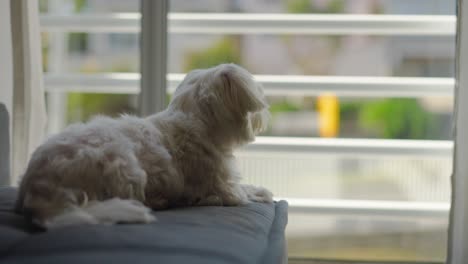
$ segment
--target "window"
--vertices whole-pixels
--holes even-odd
[[[195,1],[170,0],[167,75],[169,96],[188,70],[228,62],[241,64],[254,74],[264,85],[273,116],[270,128],[256,142],[237,153],[245,181],[267,187],[291,203],[287,233],[289,256],[292,260],[317,258],[354,260],[443,262],[446,255],[447,232],[453,145],[450,139],[453,104],[455,37],[455,0],[405,1],[354,0],[222,1],[199,0]],[[137,1],[110,1],[99,0],[56,2],[43,0],[48,9],[42,18],[47,68],[46,83],[52,132],[68,122],[83,120],[96,113],[113,114],[136,111],[138,87],[138,40],[139,21]],[[65,38],[77,38],[73,51],[64,49]],[[70,37],[77,33],[87,37]],[[86,23],[78,19],[86,15]]]
[[[42,16],[41,21],[43,28],[42,37],[44,66],[49,118],[48,127],[49,133],[54,133],[59,131],[67,124],[80,121],[85,121],[95,114],[103,114],[115,116],[121,113],[137,113],[138,76],[139,66],[138,23],[139,1],[71,0],[63,1],[45,0],[40,2]],[[100,21],[110,20],[133,21],[135,26],[130,30],[119,25],[108,28],[97,28],[96,19]],[[90,21],[91,26],[83,25],[83,18]]]

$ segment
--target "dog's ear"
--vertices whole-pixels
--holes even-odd
[[[268,107],[261,89],[248,72],[240,67],[233,64],[226,64],[221,66],[221,68],[217,74],[216,78],[218,78],[221,87],[216,89],[225,106],[232,110],[240,112],[244,114],[248,112],[256,112]]]
[[[193,70],[187,74],[183,80],[178,86],[176,90],[172,96],[169,106],[170,109],[176,109],[183,112],[191,112],[195,109],[195,104],[194,99],[196,99],[200,89],[200,85],[196,82],[200,77],[200,70]]]

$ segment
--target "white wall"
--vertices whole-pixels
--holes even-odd
[[[13,76],[12,53],[11,38],[10,15],[10,0],[0,0],[0,64],[0,102],[4,103],[11,114],[12,98]]]

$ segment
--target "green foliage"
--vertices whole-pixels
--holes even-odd
[[[423,139],[428,138],[433,124],[433,120],[430,115],[423,109],[416,99],[393,99],[386,99],[375,102],[365,103],[361,108],[359,114],[359,123],[364,128],[378,133],[379,137],[394,139]]]
[[[68,38],[68,50],[71,52],[83,52],[87,50],[88,48],[88,33],[79,32],[77,33],[69,33]]]
[[[189,71],[194,69],[203,68],[207,68],[215,66],[222,63],[232,63],[241,64],[241,56],[240,49],[235,37],[227,37],[223,38],[212,46],[202,51],[193,51],[187,54],[187,58],[185,62],[184,69],[185,71]]]
[[[42,61],[43,71],[46,72],[48,71],[49,55],[49,48],[50,50],[49,41],[49,37],[48,33],[41,32],[41,43]]]
[[[362,103],[352,102],[341,102],[339,112],[340,110],[340,117],[345,118],[349,117],[351,118],[356,117],[361,108]]]
[[[48,1],[46,0],[39,0],[38,4],[39,8],[39,12],[42,13],[47,13],[49,8],[48,7]]]
[[[290,13],[310,13],[311,11],[311,5],[309,0],[288,0],[286,4],[287,4],[287,11]]]
[[[335,1],[331,1],[327,7],[327,12],[325,13],[339,13],[344,11],[344,5],[343,1],[337,0],[333,0]]]
[[[87,0],[74,0],[74,10],[75,12],[79,12],[83,10],[87,5]]]
[[[95,94],[75,93],[71,93],[68,95],[67,118],[68,122],[86,121],[87,120],[94,115],[99,114],[114,116],[118,113],[125,113],[134,112],[134,108],[132,110],[128,103],[129,99],[129,95],[119,94]]]
[[[69,123],[89,120],[93,116],[99,114],[111,116],[116,116],[125,113],[134,113],[136,111],[130,102],[131,95],[125,94],[111,94],[89,93],[69,93],[67,97],[67,120]],[[111,72],[131,72],[132,70],[130,66],[126,64],[114,64],[112,68],[108,70]],[[82,68],[80,72],[93,73],[98,72],[95,68]]]
[[[317,6],[315,3],[309,0],[288,0],[286,3],[286,8],[289,13],[339,13],[344,11],[344,2],[341,0],[329,0],[325,8]]]
[[[280,102],[271,104],[269,109],[272,114],[278,113],[281,112],[296,112],[301,110],[300,106],[291,103],[287,101],[282,101],[284,102]]]
[[[74,6],[74,12],[80,12],[88,5],[87,0],[74,0],[73,4]],[[47,0],[40,0],[38,1],[39,9],[40,13],[47,13],[49,10],[49,1]]]

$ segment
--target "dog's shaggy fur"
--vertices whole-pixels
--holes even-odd
[[[249,201],[272,202],[272,194],[264,188],[241,184],[233,155],[234,149],[254,140],[255,135],[266,127],[269,114],[268,107],[261,87],[245,69],[233,64],[224,64],[213,68],[191,71],[179,86],[166,110],[146,118],[123,116],[117,119],[98,117],[87,123],[71,125],[61,133],[51,137],[34,152],[20,185],[17,210],[30,214],[36,223],[46,228],[71,225],[125,222],[150,222],[154,220],[149,208],[158,209],[181,206],[214,205],[232,206],[244,204]]]

